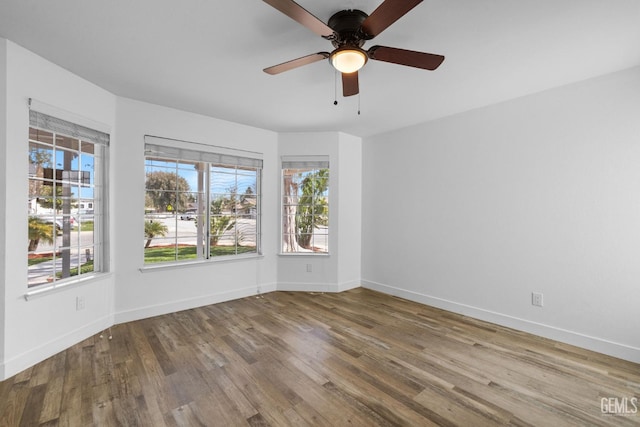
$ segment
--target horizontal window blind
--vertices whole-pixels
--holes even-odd
[[[145,137],[145,141],[155,141],[145,143],[145,156],[148,158],[158,158],[187,161],[204,162],[220,165],[229,166],[257,168],[262,168],[263,162],[258,153],[252,153],[240,150],[235,150],[224,147],[218,147],[192,143],[193,148],[189,148],[183,147],[191,143],[179,140],[181,146],[173,146],[165,144],[159,144],[154,142],[162,139],[157,137]],[[251,157],[247,154],[254,154],[256,157]],[[167,143],[175,140],[166,139]]]
[[[329,168],[329,156],[283,156],[281,160],[282,164],[282,169],[325,169]]]
[[[74,138],[97,144],[108,145],[110,139],[109,134],[80,125],[39,112],[34,110],[29,110],[29,116],[30,126],[41,129],[50,131]]]

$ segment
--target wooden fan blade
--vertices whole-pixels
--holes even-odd
[[[330,54],[327,52],[319,52],[302,57],[292,60],[273,66],[264,69],[263,71],[268,74],[274,75],[300,67],[309,64],[328,58]]]
[[[429,70],[435,70],[444,61],[445,57],[441,55],[382,46],[373,46],[367,52],[370,59],[402,65],[414,67]]]
[[[324,23],[301,6],[292,0],[262,0],[265,2],[317,34],[326,38],[333,35],[334,31]]]
[[[342,73],[343,96],[346,97],[358,94],[359,93],[358,72],[356,71],[351,73]]]
[[[368,16],[362,24],[362,30],[370,39],[378,35],[388,27],[420,3],[423,1],[421,0],[385,0]]]

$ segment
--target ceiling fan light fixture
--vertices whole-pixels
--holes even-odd
[[[366,52],[358,47],[350,46],[344,46],[334,50],[331,54],[330,59],[331,63],[335,69],[342,73],[352,73],[357,71],[364,66],[368,59]]]

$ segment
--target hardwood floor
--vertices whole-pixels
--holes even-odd
[[[223,303],[115,326],[112,339],[92,337],[0,384],[0,425],[5,426],[303,426],[441,425],[480,426],[508,425],[525,426],[640,426],[640,403],[629,399],[640,397],[640,365],[635,364],[364,289],[356,289],[336,295],[280,292]],[[626,401],[626,417],[602,412],[621,411]]]

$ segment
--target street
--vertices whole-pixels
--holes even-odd
[[[166,226],[168,231],[165,236],[157,236],[152,239],[151,246],[180,245],[186,245],[195,246],[197,242],[197,232],[196,221],[190,220],[181,220],[179,216],[169,215],[146,215],[145,219],[160,222]],[[72,231],[71,258],[71,268],[75,268],[87,262],[86,248],[91,250],[89,257],[93,257],[93,231]],[[56,273],[62,270],[62,259],[58,256],[55,260],[45,261],[28,267],[28,283],[30,287],[39,284],[46,283],[54,274],[54,263]],[[256,218],[241,218],[237,220],[238,242],[240,246],[256,246]],[[217,244],[222,246],[235,244],[234,228],[225,232],[219,239]],[[326,229],[322,229],[320,234],[314,234],[313,247],[327,248],[327,238]],[[41,242],[38,246],[36,253],[41,254],[53,253],[54,245]],[[56,249],[62,245],[62,236],[56,236]],[[140,236],[140,248],[142,249],[146,240],[145,236]]]

